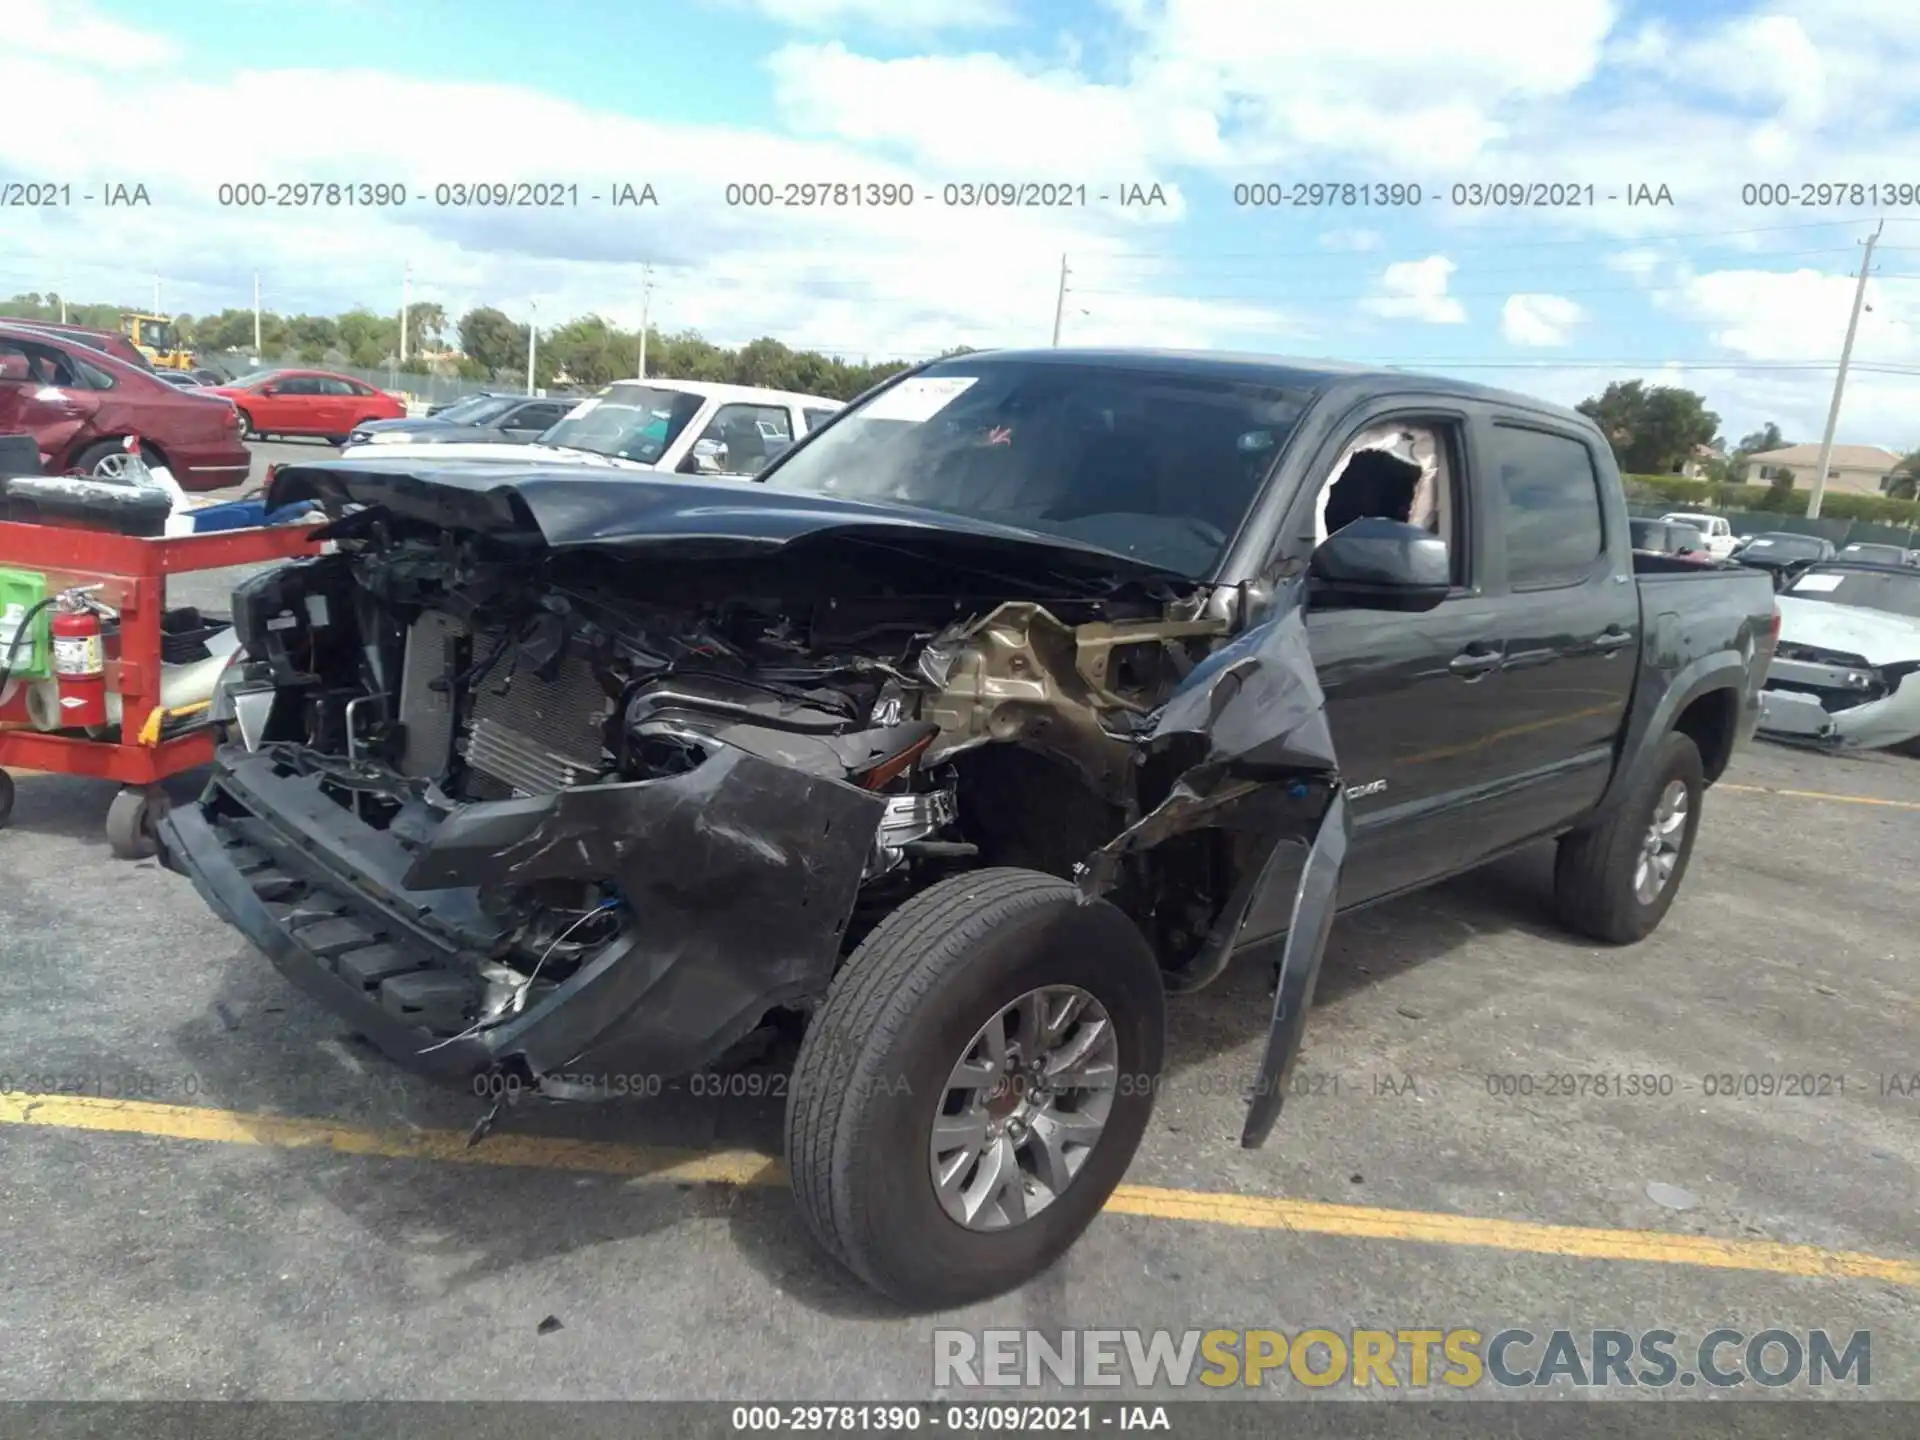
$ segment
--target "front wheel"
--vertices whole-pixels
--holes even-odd
[[[255,430],[249,413],[243,409],[237,409],[240,422],[239,438],[243,441],[252,441],[262,438],[259,433]]]
[[[1657,928],[1678,893],[1697,835],[1705,789],[1704,768],[1696,743],[1683,733],[1666,736],[1652,764],[1605,824],[1567,835],[1559,842],[1555,874],[1556,905],[1563,922],[1578,933],[1613,944],[1632,944]]]
[[[793,1189],[809,1227],[823,1246],[867,1284],[910,1308],[948,1308],[1001,1294],[1039,1275],[1074,1244],[1122,1180],[1150,1117],[1163,1061],[1165,1012],[1160,968],[1143,936],[1125,915],[1106,901],[1084,902],[1073,885],[1031,870],[991,869],[942,880],[887,917],[850,957],[808,1029],[793,1073],[785,1147]]]

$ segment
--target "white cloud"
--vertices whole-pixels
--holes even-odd
[[[931,32],[956,29],[998,27],[1011,23],[1016,16],[1012,0],[732,0],[732,4],[749,6],[773,21],[797,28],[832,31],[862,27],[902,32]]]
[[[729,344],[771,333],[795,344],[877,356],[926,353],[956,345],[1044,343],[1050,333],[1060,253],[1092,265],[1123,249],[1136,229],[1115,209],[949,209],[939,203],[940,177],[849,145],[740,128],[644,122],[509,85],[447,83],[368,71],[252,71],[207,82],[169,73],[132,88],[75,63],[9,54],[0,58],[0,92],[25,114],[62,114],[64,124],[42,130],[0,127],[0,173],[70,176],[76,191],[108,179],[146,184],[153,207],[106,217],[96,208],[23,212],[0,252],[0,294],[33,289],[129,302],[145,296],[159,273],[167,307],[199,313],[249,304],[255,269],[273,309],[332,313],[357,305],[398,306],[401,265],[412,264],[414,299],[439,301],[455,314],[477,303],[497,304],[522,319],[535,295],[543,321],[594,310],[628,326],[638,321],[642,263],[656,266],[652,319],[667,329],[693,327]],[[463,208],[435,204],[433,185],[455,178],[432,154],[395,153],[390,116],[430,114],[451,133],[490,134],[488,174],[576,181],[579,203],[541,209]],[[1157,298],[1144,282],[1087,304],[1103,333],[1149,342],[1165,330],[1196,346],[1285,321],[1264,308]],[[410,187],[405,209],[221,207],[222,181],[378,178]],[[727,180],[804,181],[841,178],[908,185],[917,200],[908,207],[730,207],[724,203]],[[150,119],[152,114],[328,114],[326,126],[228,126],[219,146],[186,145]],[[661,207],[613,212],[603,198],[611,180],[651,183]],[[602,156],[639,157],[610,175]]]
[[[1436,324],[1456,324],[1466,321],[1466,310],[1459,300],[1447,294],[1450,277],[1458,266],[1443,256],[1434,255],[1419,261],[1396,262],[1387,267],[1379,282],[1380,293],[1361,301],[1361,308],[1368,313],[1388,319],[1407,319]]]
[[[4,30],[5,48],[21,55],[35,55],[84,62],[91,66],[115,71],[166,65],[179,57],[179,47],[168,39],[101,17],[83,0],[8,0],[0,25]]]
[[[1727,270],[1691,275],[1665,296],[1665,303],[1677,313],[1709,325],[1712,342],[1746,359],[1780,361],[1838,361],[1856,284],[1849,277],[1804,269],[1795,271]],[[1899,280],[1869,282],[1867,311],[1862,314],[1854,351],[1856,363],[1920,361],[1920,282]]]
[[[1608,255],[1603,263],[1609,268],[1642,280],[1648,279],[1669,258],[1666,252],[1653,247],[1642,246],[1631,248]]]
[[[1198,102],[1151,108],[1131,88],[1091,83],[1071,69],[1026,69],[1004,56],[983,53],[880,59],[860,55],[837,42],[782,47],[770,60],[775,99],[784,117],[799,131],[883,149],[927,167],[941,178],[1043,176],[1072,184],[1155,180],[1168,164],[1213,163],[1224,158],[1214,115]]]
[[[1514,294],[1507,299],[1502,312],[1502,334],[1512,344],[1533,347],[1565,346],[1571,339],[1571,329],[1586,318],[1583,308],[1572,300],[1554,294]]]
[[[1366,252],[1380,249],[1385,239],[1377,230],[1363,228],[1347,228],[1325,232],[1318,238],[1321,248],[1338,252]]]

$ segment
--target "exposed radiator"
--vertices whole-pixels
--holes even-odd
[[[589,780],[601,769],[604,725],[613,708],[586,660],[565,660],[551,681],[543,680],[528,667],[515,665],[514,647],[509,645],[471,685],[472,725],[458,744],[470,767],[514,794],[543,795]],[[475,641],[482,654],[493,654],[498,647],[497,636],[482,636]]]

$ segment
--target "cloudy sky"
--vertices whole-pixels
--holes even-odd
[[[72,205],[0,207],[0,287],[149,304],[157,275],[168,311],[249,305],[256,271],[271,309],[397,308],[408,265],[414,298],[550,319],[592,310],[634,325],[650,264],[654,323],[735,344],[760,334],[859,357],[915,356],[950,346],[1047,343],[1065,255],[1063,342],[1225,347],[1426,367],[1574,401],[1628,374],[1701,389],[1732,437],[1777,419],[1794,439],[1818,439],[1864,238],[1884,218],[1840,440],[1920,447],[1920,5],[1910,0],[1797,0],[1750,6],[1715,0],[1476,0],[1459,7],[1414,0],[550,0],[205,0],[165,8],[138,0],[0,0],[0,181],[72,185]],[[220,186],[362,180],[407,187],[404,207],[222,207]],[[728,187],[848,181],[912,194],[907,205],[729,206]],[[572,183],[578,204],[482,209],[436,201],[437,187],[504,181]],[[1050,185],[1072,204],[1007,208],[949,203],[950,185]],[[83,200],[115,182],[147,186],[150,208],[113,211]],[[1486,204],[1513,184],[1554,186],[1577,205]],[[620,185],[652,186],[657,206],[609,205]],[[1331,203],[1292,204],[1300,186],[1332,182]]]

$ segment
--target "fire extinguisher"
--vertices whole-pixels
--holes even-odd
[[[83,594],[69,592],[60,596],[50,626],[60,728],[83,728],[105,726],[108,722],[107,689],[105,674],[105,650],[101,617]]]

